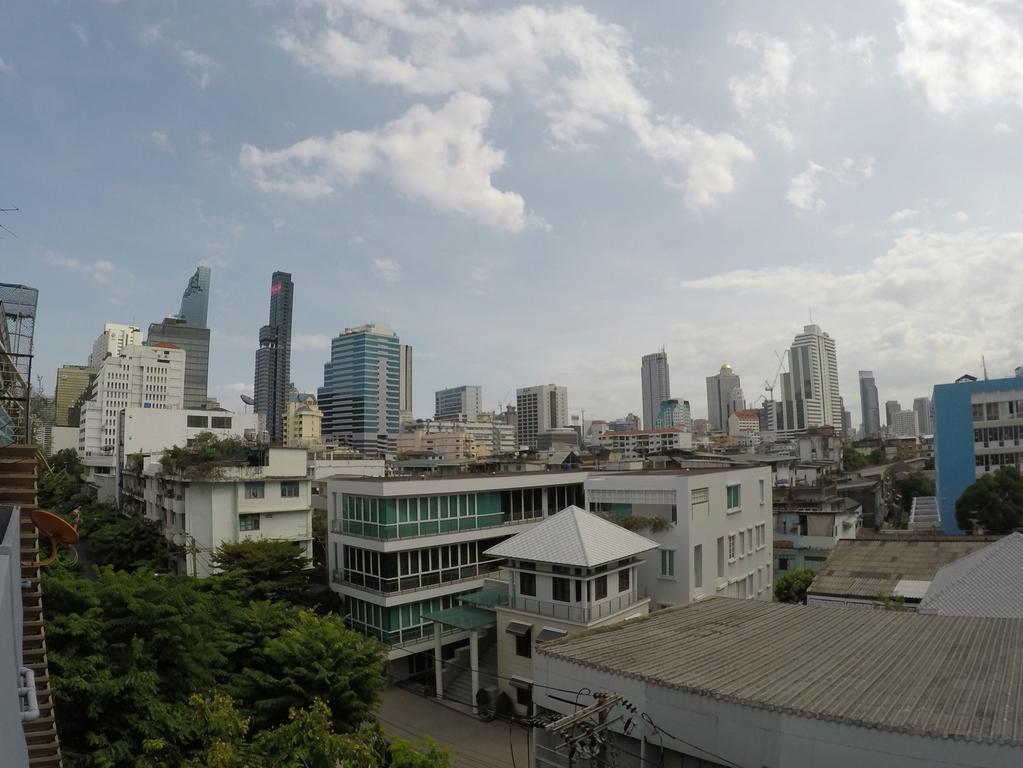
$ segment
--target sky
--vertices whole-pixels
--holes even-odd
[[[1007,0],[796,1],[783,3],[658,0],[530,5],[463,0],[194,0],[7,0],[0,28],[0,207],[21,209],[1,216],[0,279],[40,288],[35,369],[51,392],[59,365],[84,362],[105,321],[147,325],[175,312],[196,263],[212,266],[210,391],[231,408],[251,388],[258,328],[267,321],[271,272],[290,271],[295,283],[293,381],[304,392],[319,387],[332,335],[367,322],[387,322],[413,350],[414,411],[431,417],[436,388],[480,383],[487,408],[514,401],[514,388],[552,382],[568,387],[570,412],[608,419],[641,410],[640,357],[663,347],[670,358],[672,395],[690,400],[695,417],[707,414],[705,377],[731,363],[752,405],[778,370],[777,357],[811,319],[836,339],[842,394],[859,424],[857,370],[874,370],[881,399],[904,404],[965,372],[1010,376],[1023,355],[1023,7]]]

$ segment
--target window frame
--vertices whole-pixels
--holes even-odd
[[[299,498],[301,488],[299,480],[282,480],[280,483],[280,494],[281,498]],[[287,487],[289,491],[293,489],[295,493],[286,493],[285,490]]]
[[[675,549],[662,548],[660,550],[660,578],[669,579],[675,579]]]
[[[741,511],[741,483],[731,484],[726,485],[726,507],[727,513],[732,514]],[[732,504],[732,496],[733,490],[735,495],[735,505]]]
[[[265,499],[265,482],[261,481],[246,481],[244,485],[244,498],[248,500]]]
[[[248,532],[261,530],[261,515],[258,513],[240,513],[238,520],[238,530]],[[254,522],[254,525],[243,524],[243,520],[247,522]]]
[[[531,572],[523,571],[519,571],[519,594],[523,596],[532,597],[536,597],[536,574]],[[529,583],[531,591],[527,591],[525,585]]]

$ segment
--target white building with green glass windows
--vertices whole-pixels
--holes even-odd
[[[772,487],[770,466],[755,466],[593,474],[584,482],[588,510],[615,518],[631,518],[627,527],[658,544],[657,548],[645,553],[637,575],[645,596],[651,599],[651,610],[697,601],[714,596],[771,601],[772,597]]]
[[[583,506],[586,472],[526,472],[518,473],[430,478],[332,478],[327,481],[327,505],[329,525],[328,557],[331,588],[343,597],[350,626],[388,645],[391,660],[408,658],[409,673],[426,670],[434,643],[434,623],[423,615],[457,606],[463,596],[480,590],[499,564],[482,553],[511,536],[530,529],[550,514],[572,505]],[[468,629],[445,627],[442,645],[461,644],[469,637]]]

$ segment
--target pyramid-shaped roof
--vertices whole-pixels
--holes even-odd
[[[1013,533],[945,566],[938,571],[920,605],[921,612],[963,616],[1006,618],[1023,618],[1023,533]]]
[[[512,537],[485,552],[487,556],[508,558],[572,566],[593,567],[634,556],[657,547],[657,543],[576,506],[571,506],[549,517],[532,529]]]

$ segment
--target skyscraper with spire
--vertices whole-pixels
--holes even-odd
[[[277,271],[273,273],[271,282],[269,322],[259,330],[259,348],[256,353],[254,387],[255,412],[262,415],[265,421],[265,428],[272,442],[283,441],[283,417],[287,399],[287,390],[290,380],[290,359],[294,286],[289,273]]]
[[[642,356],[641,376],[643,411],[643,428],[652,429],[660,411],[661,403],[670,398],[670,381],[668,360],[663,347],[660,351]]]
[[[209,267],[199,266],[189,280],[183,293],[179,313],[165,318],[162,322],[149,324],[146,345],[153,346],[159,343],[173,345],[185,351],[185,371],[183,407],[187,409],[198,409],[207,407],[210,333],[207,323],[210,291],[211,271]]]

